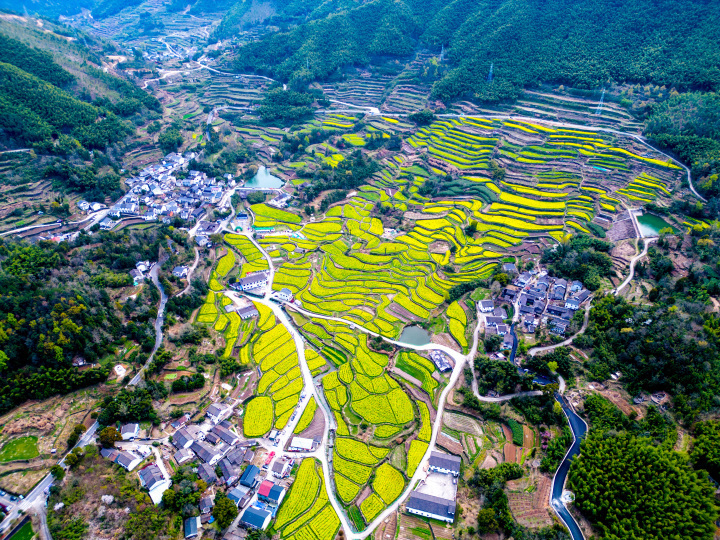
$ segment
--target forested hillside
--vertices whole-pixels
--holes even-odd
[[[187,237],[166,227],[143,231],[118,233],[100,232],[93,236],[82,234],[72,243],[41,242],[34,245],[10,242],[0,244],[0,357],[0,414],[28,399],[42,399],[102,381],[109,375],[103,359],[112,359],[117,348],[134,342],[145,352],[152,350],[155,336],[153,326],[160,293],[151,285],[146,285],[135,299],[127,299],[122,305],[116,302],[118,291],[134,284],[128,273],[138,260],[157,259],[161,247],[166,247],[171,238],[179,254],[189,247]],[[90,363],[101,363],[99,368],[80,371],[72,366],[72,361],[79,357]],[[176,259],[174,255],[166,264],[171,268]]]
[[[238,66],[268,72],[285,80],[296,78],[327,78],[345,65],[367,63],[371,57],[379,55],[407,56],[415,46],[446,47],[452,70],[435,86],[434,95],[446,100],[469,95],[481,100],[493,101],[517,97],[523,87],[543,82],[555,82],[583,88],[596,88],[611,80],[618,82],[652,82],[679,88],[714,89],[720,85],[720,50],[712,35],[720,20],[720,5],[694,0],[635,0],[621,4],[608,0],[592,1],[458,0],[448,3],[429,0],[375,0],[352,9],[338,12],[324,19],[312,21],[242,48],[238,56]],[[276,2],[277,19],[297,9],[294,4]],[[237,10],[248,9],[246,1],[227,16],[237,16]],[[494,67],[493,81],[487,81],[491,63]],[[335,9],[347,7],[340,2]]]
[[[83,35],[83,41],[62,36],[63,28],[48,22],[43,22],[43,28],[54,31],[41,31],[31,19],[0,20],[0,150],[31,147],[37,155],[28,168],[16,172],[13,179],[5,178],[6,183],[29,182],[44,177],[52,179],[58,188],[76,190],[95,200],[101,200],[117,191],[119,181],[106,182],[108,177],[116,174],[123,164],[116,161],[116,156],[122,155],[122,148],[135,133],[135,128],[159,118],[162,108],[158,100],[132,82],[104,71],[100,58],[104,44]]]

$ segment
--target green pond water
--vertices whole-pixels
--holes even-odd
[[[245,183],[245,187],[262,188],[280,188],[284,185],[284,181],[270,173],[265,166],[260,166],[255,176]]]
[[[404,329],[398,339],[398,342],[419,346],[431,343],[431,334],[419,326],[409,326]]]
[[[644,237],[649,237],[658,236],[661,229],[671,227],[674,231],[674,229],[671,225],[661,218],[652,214],[646,213],[636,218],[642,235]]]

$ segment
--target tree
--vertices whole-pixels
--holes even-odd
[[[502,337],[496,334],[494,334],[485,338],[484,343],[484,347],[486,352],[494,352],[498,351],[500,346],[502,342]]]
[[[84,456],[83,452],[81,448],[76,448],[65,457],[65,462],[70,469],[74,469],[82,460]]]
[[[158,143],[163,153],[167,154],[175,151],[182,145],[183,141],[182,135],[180,133],[178,129],[171,128],[162,133],[158,138]]]
[[[65,476],[65,469],[61,466],[57,464],[52,467],[51,466],[50,472],[52,475],[57,481],[58,482],[62,482]]]
[[[433,111],[426,109],[409,115],[408,119],[413,122],[420,126],[428,125],[434,121],[436,117]]]
[[[495,275],[494,280],[495,281],[499,282],[502,287],[506,286],[509,282],[509,276],[505,273],[499,273]]]
[[[690,454],[691,460],[695,467],[705,469],[716,479],[720,476],[720,420],[698,422],[693,428],[695,439]]]
[[[218,522],[221,529],[224,529],[230,526],[230,525],[237,516],[239,512],[237,506],[222,492],[216,493],[215,502],[213,509],[212,514]]]
[[[479,511],[477,521],[479,534],[486,534],[495,531],[498,527],[498,523],[495,516],[495,511],[491,508],[484,508]]]
[[[593,432],[582,444],[580,455],[573,460],[568,477],[568,484],[575,493],[575,506],[604,531],[603,538],[641,538],[649,540],[670,538],[704,540],[714,538],[715,524],[718,517],[714,494],[715,490],[704,471],[695,471],[689,466],[687,457],[664,446],[653,446],[646,438],[637,438],[629,434],[612,435]],[[667,496],[670,486],[682,486],[675,496]]]
[[[112,448],[115,446],[115,442],[122,441],[123,439],[121,434],[116,428],[112,426],[108,426],[101,431],[99,435],[99,439],[101,444],[104,448]]]
[[[77,424],[73,429],[67,440],[68,448],[71,448],[75,446],[80,438],[81,434],[85,432],[87,429],[83,424]]]

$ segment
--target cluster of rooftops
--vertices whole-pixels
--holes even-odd
[[[532,269],[515,276],[511,285],[504,288],[498,301],[517,305],[521,315],[524,332],[534,333],[540,324],[546,324],[551,332],[560,335],[565,333],[574,314],[591,296],[591,292],[586,289],[581,281],[570,281],[563,278],[554,278],[545,271]],[[478,309],[482,312],[486,313],[496,308],[494,302],[490,300],[484,300],[478,303]],[[504,271],[509,274],[517,271],[515,265],[511,263],[507,263],[502,266]],[[505,335],[498,328],[498,334]]]
[[[204,172],[193,170],[187,172],[182,179],[177,178],[178,173],[186,169],[190,161],[196,157],[195,153],[191,152],[184,155],[177,153],[168,154],[159,162],[144,168],[137,176],[126,179],[125,184],[130,190],[109,208],[107,217],[100,222],[101,229],[111,230],[118,223],[114,219],[126,217],[140,218],[149,221],[161,220],[169,223],[172,218],[177,217],[186,221],[197,221],[205,214],[207,205],[215,206],[220,203],[228,189],[236,187],[234,176],[227,174],[221,178],[210,178]],[[89,212],[101,209],[90,203],[82,201],[77,205],[80,210]]]

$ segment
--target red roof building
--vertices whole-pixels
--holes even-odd
[[[268,480],[266,480],[261,483],[258,490],[258,495],[264,497],[268,497],[270,493],[270,490],[274,487],[274,483]]]

